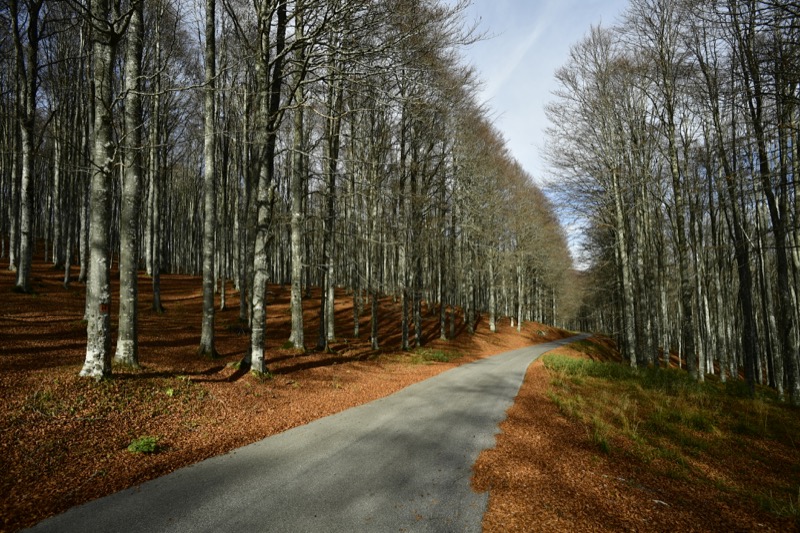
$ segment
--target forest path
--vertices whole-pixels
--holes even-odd
[[[121,492],[88,503],[37,524],[31,531],[86,532],[242,532],[265,531],[301,532],[404,531],[458,532],[479,531],[489,495],[474,493],[470,484],[473,464],[482,450],[492,446],[499,425],[519,390],[529,364],[545,352],[588,337],[583,335],[515,350],[464,365],[408,387],[388,397],[307,424]]]

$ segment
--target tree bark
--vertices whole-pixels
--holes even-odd
[[[215,20],[216,4],[215,0],[206,0],[205,41],[204,118],[204,170],[203,174],[204,194],[203,257],[203,310],[200,345],[197,352],[201,357],[216,358],[214,322],[215,318],[214,296],[215,290],[215,251],[216,219],[216,177],[215,152],[215,127],[216,115],[215,111],[216,81],[216,25]]]
[[[305,351],[302,290],[304,256],[303,243],[303,234],[304,216],[303,209],[306,177],[304,159],[304,97],[302,85],[302,79],[299,79],[295,92],[294,129],[290,193],[291,197],[291,293],[290,297],[291,317],[291,332],[289,341],[298,351]],[[297,52],[297,62],[300,66],[305,61],[302,45]],[[302,16],[297,21],[296,32],[300,32],[302,39]],[[302,72],[297,74],[302,77]]]
[[[161,227],[162,205],[162,191],[163,185],[160,144],[162,135],[161,100],[161,73],[156,73],[154,81],[154,85],[151,120],[150,157],[150,192],[149,199],[150,203],[149,226],[149,240],[152,298],[152,310],[161,314],[164,310],[161,300],[160,285],[160,275],[162,266]],[[160,44],[156,40],[156,65],[160,64]]]
[[[89,239],[90,245],[90,268],[86,287],[87,337],[86,357],[80,375],[98,380],[111,374],[111,330],[110,317],[111,305],[109,233],[111,210],[111,184],[115,151],[112,135],[112,89],[115,43],[116,37],[108,21],[110,8],[108,0],[92,0],[92,17],[95,25],[93,37],[95,110],[94,143],[92,162],[93,173],[91,182]]]
[[[286,0],[277,0],[276,6],[269,0],[262,0],[259,9],[259,57],[257,63],[257,76],[261,92],[259,113],[262,151],[256,200],[257,221],[253,260],[253,291],[251,309],[251,336],[249,356],[249,362],[253,371],[265,373],[264,346],[266,319],[267,255],[272,206],[274,198],[274,163],[278,128],[280,124],[280,109],[287,17]],[[270,40],[273,14],[276,16],[275,42],[274,57],[270,62],[271,47]]]
[[[120,285],[119,330],[114,361],[135,368],[139,368],[138,349],[138,309],[139,211],[141,199],[142,155],[142,133],[141,70],[144,30],[143,22],[144,0],[140,0],[134,5],[129,23],[127,53],[125,68],[125,87],[127,92],[125,109],[126,151],[126,161],[120,209],[120,257],[119,261]]]
[[[343,83],[338,72],[339,66],[332,50],[329,60],[329,69],[331,77],[328,95],[328,109],[329,117],[326,121],[325,156],[325,169],[327,186],[326,209],[323,231],[323,260],[324,282],[321,289],[324,293],[321,300],[320,331],[318,342],[318,347],[327,351],[329,342],[335,339],[335,314],[334,257],[336,213],[336,181],[339,158],[341,135],[341,125],[343,109]]]
[[[22,93],[23,105],[16,107],[19,114],[21,138],[21,177],[19,193],[19,251],[15,289],[26,293],[31,291],[30,281],[33,241],[33,193],[36,114],[38,81],[39,17],[43,0],[27,2],[27,43],[23,44],[18,21],[24,16],[19,11],[18,1],[12,0],[11,4],[17,67],[17,72],[22,78]]]

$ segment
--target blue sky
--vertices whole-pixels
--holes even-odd
[[[495,125],[506,139],[509,150],[525,169],[539,182],[546,170],[541,154],[545,141],[544,131],[547,125],[544,109],[545,103],[552,99],[552,92],[557,86],[554,77],[555,71],[566,62],[570,47],[584,36],[592,24],[614,25],[628,4],[628,0],[474,0],[465,15],[467,24],[477,20],[480,29],[491,37],[475,44],[465,50],[465,59],[477,69],[480,78],[484,83],[480,98],[492,109]]]

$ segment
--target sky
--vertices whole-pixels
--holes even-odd
[[[614,25],[628,4],[628,0],[474,0],[465,15],[467,24],[477,21],[480,31],[485,32],[489,38],[472,45],[464,51],[466,61],[476,68],[484,84],[479,98],[488,105],[496,127],[503,135],[512,154],[527,172],[538,182],[545,178],[547,168],[542,156],[547,122],[544,111],[545,104],[553,99],[552,92],[558,87],[553,74],[567,61],[571,46],[582,38],[593,24]]]

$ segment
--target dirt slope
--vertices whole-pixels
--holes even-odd
[[[490,493],[489,508],[483,523],[485,532],[608,532],[627,531],[650,532],[682,531],[715,532],[748,531],[797,531],[798,523],[790,516],[780,517],[761,508],[745,494],[736,493],[695,477],[666,476],[624,453],[602,453],[592,441],[591,429],[578,421],[565,417],[548,395],[553,377],[540,360],[529,367],[526,378],[515,403],[508,411],[508,417],[501,425],[495,448],[482,452],[475,465],[474,488]],[[763,451],[731,447],[715,452],[726,456],[718,466],[718,474],[723,475],[730,470],[751,470],[754,476],[751,487],[757,489],[766,469],[760,468],[758,457]],[[800,480],[791,467],[798,461],[784,458],[783,478]],[[568,348],[560,348],[557,352],[580,358],[585,355]],[[752,456],[745,460],[743,452]]]
[[[261,380],[230,366],[242,358],[249,338],[238,322],[238,308],[217,313],[217,348],[222,358],[212,361],[196,358],[202,306],[199,277],[162,275],[162,297],[166,311],[162,316],[149,310],[149,278],[141,276],[141,372],[115,368],[115,378],[97,384],[77,377],[84,357],[83,287],[75,282],[68,291],[61,286],[62,273],[38,262],[33,269],[33,296],[13,293],[14,274],[0,270],[0,435],[0,530],[13,531],[74,506],[301,424],[376,399],[464,362],[559,336],[559,331],[528,323],[520,335],[504,320],[498,334],[490,334],[482,321],[475,336],[467,334],[462,320],[457,321],[458,339],[440,342],[435,314],[425,314],[425,351],[414,353],[399,352],[398,306],[388,299],[381,303],[381,351],[372,352],[367,338],[368,316],[361,316],[361,339],[353,338],[352,297],[340,292],[337,307],[337,337],[332,353],[301,353],[281,348],[290,335],[289,288],[272,286],[268,314],[268,365],[273,377]],[[306,340],[316,339],[318,294],[306,298]],[[145,436],[158,437],[159,453],[145,454],[126,451],[133,440]],[[466,355],[452,362],[431,361],[457,353]],[[237,295],[229,288],[228,305],[238,305]]]

